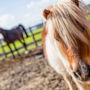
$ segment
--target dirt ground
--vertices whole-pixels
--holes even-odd
[[[46,59],[41,55],[37,55],[33,56],[29,57],[30,56],[23,58],[18,58],[14,60],[13,59],[2,61],[4,62],[0,62],[0,90],[66,90],[65,84],[61,76],[56,73],[48,64]]]

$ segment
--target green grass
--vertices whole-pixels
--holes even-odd
[[[87,19],[90,20],[90,15],[89,16],[88,14]]]
[[[10,50],[9,48],[4,41],[1,45],[0,43],[0,47],[2,45],[6,45],[4,48],[3,46],[3,48],[5,52],[9,52]],[[34,41],[32,37],[29,37],[25,39],[25,43],[27,44]],[[21,41],[16,41],[15,44],[17,48],[19,48],[23,46],[20,42]],[[30,50],[36,47],[35,44],[33,44],[29,46],[28,45],[27,49]],[[35,40],[37,40],[41,39],[41,33],[36,35],[35,36]],[[38,32],[42,31],[42,28],[38,29],[33,31],[34,34]],[[23,48],[19,50],[19,53],[22,53],[26,50]],[[10,44],[10,45],[13,51],[14,49],[15,51],[13,44]],[[3,54],[3,51],[1,47],[0,50],[0,54]],[[38,46],[42,45],[42,42],[40,42],[39,41]],[[0,60],[1,60],[5,57],[3,55],[1,58],[0,56]],[[7,56],[9,57],[13,54],[8,54]],[[14,52],[15,56],[17,53],[18,52]],[[28,33],[28,35],[31,35],[31,33]]]

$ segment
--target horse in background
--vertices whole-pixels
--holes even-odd
[[[26,30],[23,25],[19,24],[18,26],[13,28],[9,30],[8,30],[1,28],[0,27],[0,32],[3,36],[4,41],[6,42],[9,47],[11,52],[13,56],[14,59],[15,57],[12,50],[10,46],[10,43],[13,43],[14,47],[20,57],[20,55],[18,51],[14,42],[18,40],[22,43],[26,50],[27,50],[25,42],[23,33],[25,33],[26,35],[26,37],[28,37],[27,32],[26,34]],[[22,42],[22,40],[23,40],[23,41]]]
[[[89,80],[88,82],[89,76],[90,70],[89,72],[90,64],[90,21],[86,20],[87,12],[86,10],[88,9],[86,5],[82,2],[78,0],[60,0],[55,4],[50,6],[46,9],[44,9],[43,14],[43,15],[46,20],[46,22],[43,29],[42,34],[43,47],[44,53],[47,58],[49,63],[56,71],[58,73],[62,75],[66,83],[67,87],[71,90],[76,90],[76,86],[79,90],[90,90],[90,86],[87,84],[90,84]],[[72,81],[73,79],[73,83]],[[75,82],[75,86],[74,84]]]

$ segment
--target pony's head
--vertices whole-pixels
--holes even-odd
[[[48,7],[47,9],[44,9],[43,14],[44,18],[48,21],[46,21],[47,33],[48,31],[49,27],[53,27],[52,30],[52,32],[57,32],[58,35],[57,35],[60,39],[65,44],[64,47],[65,45],[64,51],[66,51],[65,54],[67,54],[68,57],[68,51],[67,53],[68,49],[72,51],[73,52],[69,54],[69,55],[70,57],[68,60],[68,61],[70,64],[73,71],[75,71],[79,70],[80,66],[79,65],[79,59],[81,63],[82,62],[81,57],[78,56],[81,53],[79,53],[80,47],[79,42],[82,42],[86,44],[86,45],[90,45],[90,38],[88,38],[90,35],[90,24],[88,20],[86,18],[86,14],[87,16],[86,12],[87,8],[82,2],[79,2],[79,0],[60,0],[60,1],[53,5]],[[84,67],[86,70],[86,71],[84,70],[82,71],[88,72],[87,71],[87,67],[86,67],[83,62]],[[75,53],[76,56],[73,57],[75,58],[72,58],[72,55],[70,55],[71,54]],[[77,55],[78,57],[77,59]]]

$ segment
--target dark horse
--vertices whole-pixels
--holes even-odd
[[[4,42],[5,40],[10,49],[14,59],[15,57],[12,50],[10,46],[10,43],[13,43],[14,46],[16,51],[17,51],[18,55],[20,55],[16,47],[14,42],[18,40],[22,43],[26,50],[27,50],[24,38],[23,31],[25,33],[27,37],[28,37],[28,36],[25,29],[23,25],[19,24],[21,25],[17,25],[19,26],[13,28],[9,30],[4,29],[0,28],[0,32],[3,36],[4,38]],[[23,40],[23,41],[22,42],[22,40]]]

